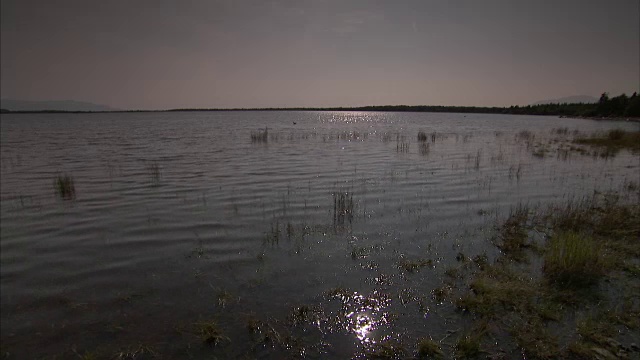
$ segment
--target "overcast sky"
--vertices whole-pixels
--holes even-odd
[[[354,106],[380,104],[479,105],[502,106],[573,95],[598,95],[605,90],[615,95],[637,91],[640,85],[640,59],[639,0],[565,0],[373,1],[324,0],[302,1],[210,1],[109,0],[101,1],[1,0],[1,97],[26,100],[80,100],[127,109],[160,109],[186,107]]]

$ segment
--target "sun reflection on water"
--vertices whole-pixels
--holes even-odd
[[[367,342],[370,340],[367,335],[373,330],[374,321],[368,316],[366,315],[357,315],[355,322],[355,326],[353,330],[357,337],[360,341]]]
[[[389,320],[389,315],[383,310],[390,305],[391,300],[386,294],[376,291],[374,291],[367,296],[362,295],[357,292],[342,291],[334,296],[342,301],[340,322],[345,330],[355,335],[360,342],[370,344],[376,343],[372,336],[375,331],[382,325],[388,324]]]

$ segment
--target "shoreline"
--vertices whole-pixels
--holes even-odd
[[[563,118],[581,119],[585,120],[606,121],[620,121],[631,122],[640,123],[640,117],[602,117],[580,116],[567,116],[561,115],[558,117]]]
[[[296,111],[343,111],[347,112],[351,111],[366,112],[402,112],[423,113],[478,114],[509,115],[538,116],[554,116],[560,118],[565,118],[589,120],[602,121],[618,121],[640,123],[640,117],[608,116],[579,116],[556,114],[547,114],[519,113],[504,111],[471,111],[463,107],[459,109],[444,110],[436,109],[415,109],[411,107],[396,108],[394,105],[387,107],[369,107],[337,108],[243,108],[217,109],[178,109],[156,110],[126,110],[104,111],[78,111],[56,110],[32,110],[4,111],[0,112],[1,115],[12,114],[88,114],[133,113],[156,113],[179,112],[247,112],[264,111],[268,112],[281,111],[285,112]]]

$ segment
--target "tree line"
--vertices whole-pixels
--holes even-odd
[[[611,98],[606,91],[600,97],[598,103],[555,103],[521,106],[499,107],[453,106],[407,105],[384,105],[353,107],[305,107],[269,108],[194,108],[163,110],[97,111],[95,112],[151,112],[174,111],[367,111],[390,112],[425,112],[448,113],[478,113],[501,114],[538,115],[550,115],[574,117],[627,117],[640,118],[640,96],[635,92],[630,96],[623,94]],[[12,111],[8,109],[0,109],[1,113],[90,113],[94,111],[73,111],[51,110],[25,111]]]

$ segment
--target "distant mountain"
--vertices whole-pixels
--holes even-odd
[[[69,100],[51,101],[32,101],[24,100],[0,99],[0,108],[12,111],[43,111],[47,110],[68,111],[115,111],[120,110],[104,105],[96,104],[85,102]]]
[[[530,105],[541,105],[555,103],[559,104],[566,103],[594,103],[598,102],[598,98],[586,95],[581,95],[577,96],[572,96],[555,99],[538,101]]]

